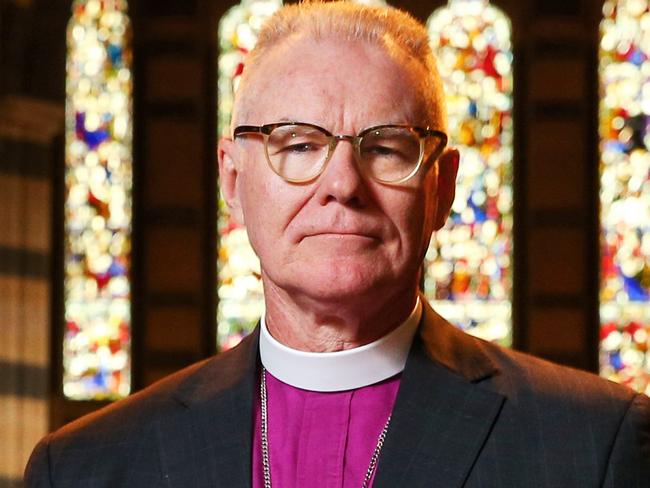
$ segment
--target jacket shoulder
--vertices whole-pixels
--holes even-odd
[[[424,315],[420,331],[420,336],[429,359],[454,372],[466,380],[505,395],[512,401],[531,399],[560,407],[571,403],[588,405],[594,402],[608,408],[617,405],[623,408],[632,401],[635,394],[631,389],[604,379],[592,373],[556,364],[534,356],[503,347],[468,334],[450,323],[425,304]]]
[[[552,363],[529,355],[488,344],[481,344],[497,368],[497,372],[484,382],[484,387],[498,391],[506,397],[500,421],[495,427],[495,439],[485,448],[492,453],[504,447],[497,440],[518,438],[522,440],[521,449],[525,452],[538,454],[530,456],[529,467],[533,471],[536,465],[541,473],[548,474],[536,459],[544,459],[556,468],[552,475],[559,479],[572,480],[562,486],[591,486],[590,483],[576,481],[580,476],[591,477],[601,486],[613,487],[632,486],[650,486],[650,398],[627,387],[607,380],[591,373]],[[578,466],[577,472],[573,471],[572,465]]]
[[[61,428],[53,434],[53,440],[63,437],[83,436],[90,432],[108,430],[107,434],[116,430],[143,430],[153,421],[158,421],[171,408],[190,403],[193,396],[201,394],[201,390],[207,387],[213,392],[217,393],[228,388],[238,375],[242,375],[256,356],[257,346],[257,337],[256,333],[249,336],[232,349],[196,363],[164,378],[138,392],[73,422]]]
[[[194,364],[166,377],[147,387],[127,397],[80,418],[64,426],[52,433],[51,439],[55,441],[61,438],[93,435],[95,431],[102,436],[122,430],[142,430],[154,419],[160,416],[169,404],[174,404],[176,392],[187,382],[191,380],[212,362],[217,362],[218,358],[211,358]]]
[[[245,376],[256,358],[256,335],[244,340],[240,345],[228,351],[185,368],[126,398],[76,420],[47,435],[36,445],[26,469],[25,478],[28,486],[50,486],[47,480],[54,480],[62,486],[86,486],[77,476],[93,476],[100,480],[104,472],[115,486],[149,486],[159,475],[159,466],[157,440],[160,425],[173,424],[183,416],[192,402],[199,402],[206,398],[220,398],[238,379]],[[138,470],[131,472],[127,466],[134,466],[134,457],[138,458]],[[117,480],[111,477],[117,473],[126,478]],[[89,486],[97,486],[89,479]]]
[[[625,386],[605,379],[593,373],[558,364],[524,353],[481,341],[483,350],[487,352],[499,371],[495,376],[494,384],[508,392],[512,396],[529,395],[547,399],[550,403],[557,402],[563,405],[569,403],[589,405],[592,407],[600,405],[604,408],[614,408],[618,407],[624,409],[632,402],[637,393]]]
[[[207,365],[205,361],[189,367],[139,392],[76,420],[47,435],[35,446],[25,469],[24,481],[26,486],[31,488],[57,486],[67,487],[80,486],[105,486],[97,483],[106,475],[113,486],[134,486],[125,479],[131,475],[122,466],[128,466],[134,457],[139,459],[138,483],[143,486],[156,484],[159,477],[154,440],[156,423],[163,421],[167,412],[173,412],[174,392]],[[125,478],[114,479],[117,473]]]

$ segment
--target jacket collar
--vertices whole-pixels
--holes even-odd
[[[505,398],[481,383],[498,372],[489,356],[484,343],[460,331],[443,319],[425,302],[423,320],[415,340],[404,372],[373,487],[418,486],[453,488],[463,486],[502,408]]]
[[[470,382],[476,382],[489,377],[497,373],[498,369],[489,356],[486,349],[486,343],[463,332],[448,322],[433,310],[424,297],[421,298],[424,305],[424,312],[419,331],[419,336],[427,356],[433,362],[441,365]]]

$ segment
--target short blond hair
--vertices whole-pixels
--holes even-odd
[[[425,108],[425,115],[430,125],[445,130],[444,93],[425,27],[408,13],[389,6],[383,7],[365,5],[348,1],[312,1],[283,6],[266,21],[261,30],[256,45],[246,57],[244,71],[236,99],[235,105],[246,105],[247,89],[264,57],[274,48],[293,37],[300,36],[315,40],[330,39],[352,42],[357,41],[366,42],[392,55],[405,63],[415,63],[422,68],[424,75],[418,78]]]

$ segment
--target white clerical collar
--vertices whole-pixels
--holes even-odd
[[[418,297],[414,309],[406,320],[401,325],[385,336],[371,343],[352,349],[333,352],[307,352],[293,349],[282,344],[272,337],[265,324],[265,316],[261,318],[260,355],[262,364],[273,376],[283,382],[295,387],[307,390],[324,392],[341,391],[358,388],[376,383],[393,376],[403,371],[411,344],[422,314],[422,306]]]

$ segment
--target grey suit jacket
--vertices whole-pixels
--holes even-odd
[[[422,322],[408,358],[374,484],[375,488],[394,487],[526,487],[650,487],[650,398],[589,374],[554,365],[513,351],[503,349],[462,333],[425,306]],[[124,400],[50,434],[36,446],[26,470],[27,487],[111,487],[242,488],[251,486],[251,429],[258,370],[258,334],[257,330],[236,348],[184,370]]]

